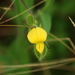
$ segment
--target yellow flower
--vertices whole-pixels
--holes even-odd
[[[36,48],[39,53],[42,53],[44,49],[44,43],[42,42],[46,41],[47,35],[46,31],[42,28],[38,27],[31,29],[28,33],[27,37],[30,42],[36,44]]]

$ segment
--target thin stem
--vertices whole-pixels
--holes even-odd
[[[75,28],[75,24],[71,18],[69,16],[69,19]]]
[[[71,48],[65,43],[60,39],[54,35],[50,33],[48,34],[50,35],[56,39],[61,43],[67,48],[74,54],[75,54],[75,51]]]
[[[54,65],[53,66],[43,67],[42,69],[38,69],[27,71],[20,72],[14,73],[4,74],[7,75],[16,75],[20,74],[31,73],[40,71],[50,69],[62,66],[68,64],[66,63],[62,64]]]
[[[52,61],[51,61],[47,63],[39,63],[41,64],[37,63],[29,64],[17,65],[2,65],[2,67],[0,67],[1,68],[21,68],[25,67],[23,68],[28,67],[33,67],[40,66],[53,65],[62,63],[71,62],[75,61],[75,58],[69,58],[67,59],[63,59]]]
[[[70,63],[74,61],[75,61],[75,58],[69,58],[67,59],[63,59],[52,61],[51,61],[47,63],[39,63],[41,64],[37,63],[30,64],[20,65],[11,65],[3,66],[3,64],[0,68],[2,69],[4,68],[8,68],[10,69],[3,71],[5,72],[0,72],[3,73],[7,72],[21,68],[30,67],[45,66],[46,67],[50,65],[50,67],[48,69],[53,65],[53,66],[57,65],[61,65],[61,63]],[[25,71],[25,73],[28,73],[28,71]],[[41,70],[40,68],[39,72]],[[44,68],[44,70],[45,70],[45,69]]]
[[[32,9],[46,1],[47,0],[44,0],[40,2],[26,10],[17,15],[6,20],[2,22],[0,22],[0,24],[2,24],[11,20],[27,12],[27,11]]]
[[[25,0],[21,0],[24,5],[26,8],[27,9],[29,9],[25,2],[23,1]],[[30,10],[28,10],[29,14],[32,14]]]
[[[75,51],[75,46],[71,39],[69,38],[58,38],[61,40],[67,40],[70,44]],[[59,41],[57,39],[49,39],[47,40],[48,42]]]
[[[0,5],[0,9],[7,10],[7,9],[10,10],[10,8],[6,7],[1,7]]]
[[[13,4],[15,1],[16,0],[13,0],[13,1],[8,8],[10,8],[8,9],[7,9],[1,17],[0,20],[1,20],[8,11]]]
[[[17,26],[24,27],[28,27],[30,26],[18,25],[0,25],[1,26],[12,26],[16,27]]]
[[[75,67],[74,67],[70,65],[66,65],[64,66],[63,66],[55,68],[53,69],[58,69],[62,70],[73,71],[75,72]]]

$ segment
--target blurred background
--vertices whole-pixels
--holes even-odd
[[[75,38],[74,33],[75,35],[75,29],[70,21],[68,17],[70,16],[73,20],[75,23],[75,0],[46,0],[41,4],[34,8],[30,10],[40,24],[41,22],[44,28],[48,33],[52,33],[53,34],[59,38],[70,38],[73,42],[75,45]],[[0,66],[1,64],[0,68],[3,65],[20,65],[25,64],[40,63],[34,54],[33,47],[33,45],[27,40],[27,36],[28,28],[26,27],[22,27],[18,26],[14,27],[8,26],[0,26]],[[50,41],[51,39],[55,39],[49,35],[48,36],[47,41],[49,45],[49,50],[47,54],[43,60],[48,63],[49,62],[53,60],[59,59],[71,58],[75,57],[75,56],[72,52],[59,42],[57,41]],[[27,26],[26,19],[28,12],[25,13],[7,22],[1,24],[1,22],[6,21],[4,20],[9,19],[14,16],[17,15],[22,12],[26,10],[26,9],[21,0],[15,0],[15,1],[12,6],[8,11],[3,17],[1,21],[0,19],[0,24],[3,25],[22,25]],[[65,69],[65,67],[64,65],[64,69],[56,68],[46,70],[37,72],[20,74],[19,75],[52,75],[75,75],[75,68],[70,70]],[[35,67],[19,68],[15,69],[14,67],[13,71],[11,68],[4,68],[0,70],[0,75],[5,75],[9,73],[12,75],[14,75],[10,73],[15,73],[25,71],[29,71],[34,70],[38,68],[44,68],[40,66],[41,67]],[[6,11],[9,6],[14,0],[0,0],[0,17],[2,16],[5,11]],[[33,6],[43,0],[24,0],[24,1],[27,5],[29,8]],[[66,66],[70,67],[69,68],[75,67],[75,63],[74,61]],[[69,41],[65,40],[64,42],[71,47]],[[62,66],[60,67],[62,68]],[[15,75],[17,75],[16,73]]]

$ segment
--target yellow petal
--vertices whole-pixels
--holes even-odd
[[[47,37],[47,33],[46,32],[43,28],[37,27],[35,28],[33,28],[33,29],[29,31],[27,36],[28,40],[32,43],[36,43],[43,42],[45,41]]]
[[[44,43],[37,43],[36,46],[36,50],[40,53],[42,53],[44,49]]]

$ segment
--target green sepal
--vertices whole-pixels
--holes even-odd
[[[45,45],[44,51],[41,53],[39,53],[36,49],[35,44],[34,47],[34,53],[37,58],[41,61],[46,55],[48,50],[47,46]]]
[[[35,44],[34,46],[34,52],[35,56],[39,59],[40,54],[39,53],[36,49],[35,45],[36,46]]]
[[[42,24],[40,24],[39,27],[42,28],[43,28]]]
[[[28,15],[26,20],[28,25],[33,26],[34,26],[38,23],[37,22],[34,17],[35,16],[28,14],[30,15]]]

